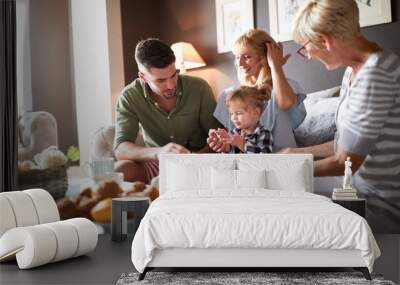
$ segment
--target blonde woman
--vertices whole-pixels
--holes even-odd
[[[324,159],[316,161],[314,172],[316,176],[332,176],[343,175],[346,158],[350,157],[352,163],[353,179],[353,184],[358,191],[374,199],[368,201],[369,206],[375,200],[379,202],[377,207],[381,207],[383,202],[385,210],[381,213],[390,212],[385,218],[385,222],[375,223],[375,230],[400,233],[400,205],[399,202],[400,194],[400,57],[367,39],[360,32],[358,7],[355,0],[314,0],[308,2],[298,14],[293,25],[293,37],[302,47],[299,51],[305,58],[318,60],[324,64],[329,71],[343,66],[347,68],[343,78],[341,90],[341,101],[338,108],[336,118],[337,132],[334,141],[311,147],[292,149],[287,149],[283,152],[300,153],[311,153]]]
[[[274,139],[274,152],[285,147],[296,146],[293,131],[304,119],[306,114],[304,107],[302,103],[305,97],[300,86],[292,80],[287,80],[283,72],[283,66],[288,58],[283,56],[282,45],[275,42],[266,32],[256,29],[252,29],[238,38],[234,43],[233,52],[235,56],[235,64],[240,85],[254,87],[265,90],[267,94],[267,98],[260,120],[266,129],[272,132]],[[214,113],[215,118],[229,130],[233,128],[229,112],[226,106],[225,101],[226,96],[234,88],[229,88],[222,93],[218,99],[217,106]],[[216,151],[220,150],[221,145],[215,141],[209,138],[208,142],[211,148]]]

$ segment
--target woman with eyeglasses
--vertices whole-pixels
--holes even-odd
[[[344,172],[345,161],[349,156],[352,162],[353,180],[353,185],[361,194],[371,198],[367,202],[377,201],[376,205],[384,203],[384,210],[378,213],[391,212],[385,218],[385,222],[375,223],[375,229],[379,230],[386,226],[385,231],[400,233],[400,70],[400,60],[399,56],[364,37],[360,32],[359,17],[359,9],[355,0],[314,0],[308,2],[299,12],[293,24],[293,34],[295,41],[303,46],[299,52],[309,59],[316,59],[323,63],[329,71],[341,67],[347,67],[343,79],[340,92],[340,101],[336,115],[337,132],[334,141],[311,147],[284,150],[285,153],[311,153],[316,157],[322,157],[314,165],[315,176],[341,176]]]
[[[233,47],[233,53],[235,56],[235,64],[240,85],[253,87],[266,90],[265,106],[259,122],[268,130],[272,133],[273,141],[273,150],[276,151],[286,147],[295,147],[296,145],[293,130],[299,126],[306,116],[306,112],[302,102],[305,97],[302,89],[298,83],[285,77],[283,70],[283,66],[286,62],[289,56],[283,57],[282,43],[276,43],[272,37],[262,30],[255,29],[251,29],[236,40]],[[226,96],[235,88],[231,87],[224,91],[218,98],[217,106],[213,116],[229,130],[233,128],[231,117],[225,102]],[[222,146],[220,142],[214,139],[215,137],[210,134],[208,141],[210,147],[215,151],[220,151]]]

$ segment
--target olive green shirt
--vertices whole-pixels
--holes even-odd
[[[213,115],[216,104],[212,91],[207,82],[199,78],[181,75],[179,75],[176,90],[177,94],[176,105],[169,114],[158,106],[150,96],[151,89],[144,81],[137,79],[124,88],[120,97],[119,97],[116,109],[116,127],[114,145],[114,149],[121,143],[125,141],[135,142],[140,127],[142,129],[145,145],[151,147],[158,147],[163,146],[170,142],[176,143],[186,147],[191,150],[196,151],[202,148],[206,145],[206,141],[209,129],[221,127]]]

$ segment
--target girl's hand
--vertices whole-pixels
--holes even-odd
[[[242,135],[236,134],[232,134],[234,135],[229,135],[229,137],[224,139],[223,142],[227,144],[230,144],[237,147],[243,152],[244,152],[245,141],[245,137]]]
[[[278,43],[267,42],[269,43],[266,43],[267,49],[267,58],[269,66],[273,69],[281,68],[287,61],[291,55],[289,54],[284,57],[283,54],[283,48],[282,43],[278,42]]]

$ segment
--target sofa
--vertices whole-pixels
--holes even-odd
[[[307,113],[306,117],[300,126],[294,132],[297,144],[301,147],[320,144],[328,141],[333,140],[336,129],[334,118],[339,101],[339,96],[340,86],[336,86],[331,88],[307,94],[307,96],[304,102]],[[90,158],[95,159],[109,157],[115,158],[113,143],[115,132],[115,125],[100,127],[93,136],[90,149]],[[330,196],[333,188],[340,187],[340,182],[339,178],[326,177],[322,178],[315,178],[314,183],[315,192],[326,196]],[[135,142],[140,145],[144,145],[141,129]]]
[[[307,96],[304,102],[307,113],[306,117],[302,124],[295,130],[295,139],[299,147],[319,144],[333,139],[336,129],[334,119],[337,106],[339,102],[339,92],[340,86],[335,87],[307,94]],[[113,146],[115,131],[115,126],[113,125],[100,127],[93,135],[90,148],[91,150],[90,157],[93,159],[105,157],[115,157]],[[140,145],[144,145],[142,133],[140,129],[137,139],[135,143]]]
[[[340,98],[339,99],[340,86],[327,89],[308,94],[304,102],[307,113],[306,117],[302,123],[294,132],[297,144],[300,147],[316,145],[333,140],[336,131],[335,116]],[[329,197],[331,196],[333,188],[341,188],[342,177],[331,177],[314,177],[314,193]]]
[[[339,95],[340,87],[338,86],[332,88],[308,94],[304,102],[305,108],[307,112],[306,118],[294,132],[296,141],[299,147],[310,146],[320,144],[332,140],[336,131],[335,118],[336,109],[337,109],[339,101]]]

